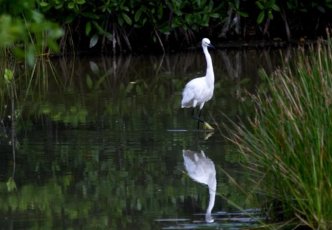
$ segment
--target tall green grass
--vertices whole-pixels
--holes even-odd
[[[256,113],[247,125],[243,124],[235,126],[231,139],[245,157],[247,166],[251,169],[255,176],[259,175],[261,179],[258,186],[262,192],[273,200],[278,200],[284,220],[292,218],[302,225],[308,226],[314,229],[332,229],[332,46],[330,40],[326,43],[320,43],[314,48],[309,51],[301,53],[292,64],[285,65],[270,76],[263,72],[262,75],[266,82],[267,89],[253,97],[256,107]]]

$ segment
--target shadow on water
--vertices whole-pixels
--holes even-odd
[[[205,222],[209,223],[215,222],[211,215],[211,212],[213,208],[215,203],[216,189],[217,187],[216,172],[214,164],[212,160],[206,157],[204,152],[199,153],[188,150],[183,150],[183,156],[185,168],[190,178],[197,182],[208,185],[209,195],[209,201],[205,216]]]
[[[201,52],[182,53],[165,56],[133,56],[116,58],[106,57],[72,59],[68,58],[39,62],[32,71],[16,67],[15,111],[11,112],[11,97],[6,90],[0,92],[1,113],[0,154],[0,226],[6,229],[102,228],[117,229],[199,228],[203,227],[239,229],[250,221],[245,219],[259,205],[254,199],[250,199],[233,185],[223,171],[235,178],[241,186],[251,188],[247,173],[240,167],[241,156],[232,150],[220,133],[224,131],[221,127],[225,117],[234,118],[250,116],[252,110],[247,102],[247,92],[253,92],[259,81],[257,70],[260,66],[270,71],[279,62],[278,51],[260,51],[251,50],[242,52],[228,51],[213,51],[212,56],[215,68],[216,82],[214,98],[204,106],[203,117],[217,128],[214,133],[195,130],[196,124],[190,117],[191,111],[179,108],[182,88],[188,80],[203,73],[205,62]],[[211,175],[215,174],[218,187],[206,193],[206,187],[192,181],[189,177],[201,183],[210,183],[200,181],[193,168],[200,169],[199,161],[214,165]],[[207,217],[209,223],[205,222],[205,211],[212,209],[208,202],[212,193],[216,193],[212,215]],[[16,137],[15,162],[12,157],[11,135],[14,131]],[[197,153],[188,150],[182,153],[183,149],[202,149],[209,154],[210,159],[203,152]],[[240,205],[247,212],[240,212],[226,200]],[[11,130],[11,114],[15,114],[15,130]],[[15,181],[8,183],[13,171],[15,165]],[[183,160],[189,176],[183,172]],[[2,78],[0,86],[6,88]],[[172,222],[166,225],[164,219]]]

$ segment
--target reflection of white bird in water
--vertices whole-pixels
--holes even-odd
[[[193,79],[188,82],[185,87],[182,94],[181,108],[193,108],[193,118],[198,120],[198,127],[200,122],[204,123],[205,122],[200,118],[202,109],[205,103],[211,99],[213,95],[214,87],[214,74],[212,60],[210,55],[208,51],[208,47],[213,47],[209,39],[205,37],[202,41],[202,46],[204,54],[206,59],[207,67],[205,76]],[[194,117],[194,110],[196,106],[199,106],[199,112],[198,117]]]
[[[217,182],[216,179],[216,172],[214,164],[212,160],[206,157],[203,151],[200,153],[189,150],[183,150],[184,165],[187,171],[189,176],[194,180],[201,183],[208,185],[209,191],[209,202],[205,217],[206,221],[210,223],[214,221],[211,215],[211,212],[214,206],[215,200]]]

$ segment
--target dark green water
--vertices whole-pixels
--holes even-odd
[[[191,110],[180,109],[181,90],[188,80],[204,73],[205,61],[201,52],[183,53],[165,56],[101,57],[69,58],[49,61],[37,64],[32,80],[30,74],[22,74],[15,84],[29,90],[16,92],[15,107],[16,118],[15,129],[17,144],[14,162],[11,141],[10,102],[8,94],[1,94],[3,121],[1,125],[0,160],[0,229],[202,229],[239,229],[258,225],[260,203],[252,196],[248,198],[248,191],[255,185],[247,179],[247,172],[239,166],[241,158],[224,138],[227,132],[223,125],[228,122],[225,116],[235,120],[249,116],[253,112],[246,93],[253,92],[258,83],[258,68],[272,69],[278,61],[277,51],[253,51],[236,52],[212,51],[216,80],[215,94],[213,99],[204,106],[203,117],[216,128],[214,133],[196,129],[196,122],[191,119]],[[182,149],[202,151],[215,163],[217,182],[216,200],[212,213],[215,223],[205,223],[204,215],[209,199],[208,187],[194,181],[184,171]],[[242,190],[233,184],[224,172],[235,178]]]

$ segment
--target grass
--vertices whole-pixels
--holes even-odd
[[[332,229],[332,46],[330,41],[319,43],[316,48],[300,54],[292,64],[286,64],[270,76],[262,71],[262,75],[266,83],[265,90],[252,97],[256,106],[256,115],[246,124],[236,124],[231,136],[231,140],[245,157],[247,165],[255,176],[259,175],[261,179],[258,186],[265,195],[275,201],[281,202],[278,206],[281,211],[278,215],[286,221],[292,218],[300,225],[304,225],[314,229]]]

